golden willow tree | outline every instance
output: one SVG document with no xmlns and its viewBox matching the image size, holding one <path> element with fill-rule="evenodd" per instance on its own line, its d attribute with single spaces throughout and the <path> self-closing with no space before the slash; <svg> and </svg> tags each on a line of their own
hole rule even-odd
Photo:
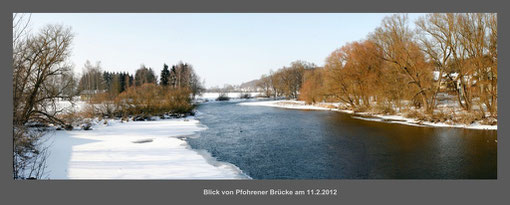
<svg viewBox="0 0 510 205">
<path fill-rule="evenodd" d="M 459 106 L 468 113 L 473 113 L 482 118 L 491 117 L 497 117 L 497 18 L 496 14 L 464 13 L 459 14 L 451 13 L 426 14 L 415 22 L 415 30 L 410 29 L 407 15 L 394 15 L 384 18 L 380 26 L 368 36 L 367 40 L 349 43 L 332 52 L 326 60 L 324 68 L 305 73 L 299 97 L 309 103 L 314 103 L 318 101 L 339 101 L 345 103 L 354 110 L 365 110 L 374 108 L 386 110 L 399 109 L 403 106 L 414 106 L 423 110 L 426 114 L 434 115 L 440 100 L 444 101 L 445 95 L 455 97 Z"/>
<path fill-rule="evenodd" d="M 415 37 L 414 32 L 410 30 L 407 24 L 408 20 L 407 15 L 395 15 L 384 18 L 381 26 L 377 28 L 370 36 L 370 40 L 374 42 L 377 48 L 380 52 L 380 58 L 389 63 L 390 68 L 398 71 L 397 75 L 403 75 L 406 79 L 406 83 L 415 90 L 411 93 L 413 101 L 419 99 L 420 106 L 425 108 L 425 111 L 429 113 L 432 112 L 436 105 L 433 101 L 434 97 L 434 91 L 433 74 L 434 67 L 426 61 L 425 57 L 419 46 L 415 41 Z"/>
<path fill-rule="evenodd" d="M 376 95 L 380 95 L 378 89 L 382 85 L 382 81 L 377 79 L 382 75 L 383 71 L 382 60 L 380 59 L 374 44 L 369 41 L 365 41 L 361 42 L 356 42 L 348 44 L 333 52 L 327 59 L 325 67 L 327 72 L 326 79 L 326 86 L 329 90 L 328 92 L 344 103 L 348 103 L 352 108 L 361 108 L 363 109 L 370 108 L 371 102 Z"/>
<path fill-rule="evenodd" d="M 299 93 L 299 99 L 304 101 L 308 104 L 312 104 L 326 100 L 328 94 L 324 91 L 325 89 L 325 85 L 324 81 L 325 77 L 325 71 L 322 67 L 309 70 L 305 71 L 303 78 L 303 83 Z"/>
</svg>

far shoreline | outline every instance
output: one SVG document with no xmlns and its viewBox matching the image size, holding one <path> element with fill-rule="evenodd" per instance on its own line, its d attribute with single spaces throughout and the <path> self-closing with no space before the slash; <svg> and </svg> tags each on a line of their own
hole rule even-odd
<svg viewBox="0 0 510 205">
<path fill-rule="evenodd" d="M 492 125 L 470 124 L 472 125 L 458 124 L 436 123 L 423 121 L 419 121 L 415 119 L 405 117 L 398 115 L 387 115 L 375 114 L 367 112 L 355 112 L 351 110 L 340 109 L 336 108 L 330 108 L 322 107 L 315 105 L 306 105 L 304 101 L 288 100 L 258 100 L 260 101 L 244 102 L 239 103 L 239 105 L 246 106 L 259 106 L 274 107 L 288 109 L 307 110 L 328 111 L 343 112 L 341 113 L 351 114 L 352 118 L 363 120 L 380 122 L 387 123 L 394 123 L 412 126 L 423 127 L 434 127 L 441 128 L 439 127 L 454 128 L 472 129 L 483 130 L 497 130 L 497 125 Z"/>
</svg>

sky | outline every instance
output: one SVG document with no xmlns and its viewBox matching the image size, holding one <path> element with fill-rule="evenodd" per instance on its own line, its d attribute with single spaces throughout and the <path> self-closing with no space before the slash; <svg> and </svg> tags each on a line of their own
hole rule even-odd
<svg viewBox="0 0 510 205">
<path fill-rule="evenodd" d="M 87 59 L 94 63 L 100 61 L 103 70 L 108 71 L 134 73 L 142 64 L 153 69 L 158 77 L 164 64 L 173 65 L 181 61 L 192 65 L 196 72 L 205 82 L 206 87 L 219 86 L 226 84 L 238 84 L 259 78 L 263 75 L 287 65 L 296 60 L 302 60 L 321 66 L 329 54 L 349 42 L 366 39 L 367 35 L 380 25 L 383 18 L 392 14 L 387 13 L 325 14 L 238 14 L 234 13 L 214 14 L 201 13 L 143 14 L 133 14 L 119 13 L 115 14 L 79 13 L 74 14 L 58 13 L 36 13 L 31 16 L 30 27 L 32 32 L 36 32 L 45 24 L 62 24 L 70 27 L 75 35 L 72 48 L 71 62 L 76 72 L 81 73 Z M 424 14 L 409 14 L 411 26 L 416 18 Z"/>
</svg>

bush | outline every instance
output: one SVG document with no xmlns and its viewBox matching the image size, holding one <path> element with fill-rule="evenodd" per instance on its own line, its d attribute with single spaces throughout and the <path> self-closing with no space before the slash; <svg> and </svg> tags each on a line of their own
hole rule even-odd
<svg viewBox="0 0 510 205">
<path fill-rule="evenodd" d="M 84 123 L 82 126 L 82 129 L 85 130 L 92 130 L 91 126 L 92 128 L 92 124 L 90 122 L 86 122 L 88 123 Z"/>
<path fill-rule="evenodd" d="M 13 128 L 13 174 L 14 179 L 39 179 L 44 177 L 46 165 L 46 160 L 48 156 L 47 147 L 43 142 L 42 137 L 45 133 L 44 129 L 34 128 L 30 128 L 23 126 L 19 126 L 15 125 Z"/>
<path fill-rule="evenodd" d="M 83 120 L 84 115 L 85 116 L 88 117 L 88 113 L 87 112 L 77 113 L 74 112 L 70 113 L 66 113 L 58 116 L 62 121 L 64 124 L 58 126 L 61 128 L 63 128 L 67 130 L 72 130 L 73 128 L 73 126 L 72 125 L 79 121 Z"/>
<path fill-rule="evenodd" d="M 330 104 L 322 103 L 318 103 L 320 104 L 314 104 L 320 107 L 331 109 L 337 109 L 338 107 L 334 105 Z"/>
<path fill-rule="evenodd" d="M 192 104 L 190 96 L 191 92 L 190 90 L 186 89 L 175 89 L 167 92 L 165 96 L 166 97 L 166 101 L 163 109 L 168 111 L 172 113 L 176 113 L 185 114 L 192 112 L 194 108 Z"/>
<path fill-rule="evenodd" d="M 483 119 L 483 115 L 479 114 L 480 113 L 476 113 L 470 112 L 472 113 L 464 112 L 459 112 L 455 118 L 455 120 L 456 122 L 468 125 L 472 124 L 477 121 Z"/>
<path fill-rule="evenodd" d="M 387 103 L 377 103 L 375 107 L 373 107 L 373 108 L 376 113 L 392 115 L 396 114 L 396 112 L 393 108 L 391 104 Z"/>
<path fill-rule="evenodd" d="M 448 112 L 441 110 L 437 112 L 434 112 L 432 115 L 433 122 L 445 122 L 451 120 L 453 120 L 453 112 Z"/>
<path fill-rule="evenodd" d="M 413 119 L 415 119 L 419 120 L 424 121 L 428 120 L 428 117 L 423 113 L 418 110 L 414 109 L 411 109 L 405 112 L 405 117 Z"/>
<path fill-rule="evenodd" d="M 230 99 L 230 97 L 228 97 L 227 93 L 219 93 L 221 94 L 217 97 L 216 101 L 229 101 Z"/>
<path fill-rule="evenodd" d="M 363 106 L 357 106 L 359 107 L 354 107 L 352 110 L 355 112 L 366 112 L 368 110 L 367 107 Z"/>
<path fill-rule="evenodd" d="M 139 116 L 155 116 L 167 113 L 188 113 L 192 111 L 194 107 L 191 101 L 191 91 L 186 88 L 169 88 L 147 83 L 140 86 L 134 86 L 127 89 L 115 97 L 103 93 L 93 96 L 89 106 L 86 108 L 85 115 L 112 117 L 123 117 L 136 115 Z"/>
<path fill-rule="evenodd" d="M 250 93 L 241 93 L 240 95 L 240 99 L 251 99 L 252 97 Z"/>
<path fill-rule="evenodd" d="M 94 95 L 90 98 L 89 102 L 92 107 L 94 115 L 95 117 L 98 113 L 101 116 L 113 116 L 117 110 L 117 106 L 115 102 L 115 100 L 116 96 L 106 92 L 102 92 L 104 93 L 99 93 Z"/>
<path fill-rule="evenodd" d="M 488 125 L 497 125 L 497 118 L 491 117 L 486 117 L 488 118 L 484 118 L 481 122 L 481 124 Z"/>
</svg>

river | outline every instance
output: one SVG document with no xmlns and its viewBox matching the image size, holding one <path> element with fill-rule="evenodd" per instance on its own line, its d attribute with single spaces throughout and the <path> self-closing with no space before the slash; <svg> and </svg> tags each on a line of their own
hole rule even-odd
<svg viewBox="0 0 510 205">
<path fill-rule="evenodd" d="M 353 118 L 350 114 L 328 111 L 309 111 L 257 106 L 242 106 L 235 102 L 215 102 L 202 104 L 197 109 L 200 122 L 209 128 L 198 133 L 196 137 L 186 138 L 192 149 L 205 150 L 218 160 L 234 164 L 253 179 L 497 179 L 497 130 L 477 130 L 457 128 L 444 128 L 422 127 L 362 120 Z"/>
</svg>

